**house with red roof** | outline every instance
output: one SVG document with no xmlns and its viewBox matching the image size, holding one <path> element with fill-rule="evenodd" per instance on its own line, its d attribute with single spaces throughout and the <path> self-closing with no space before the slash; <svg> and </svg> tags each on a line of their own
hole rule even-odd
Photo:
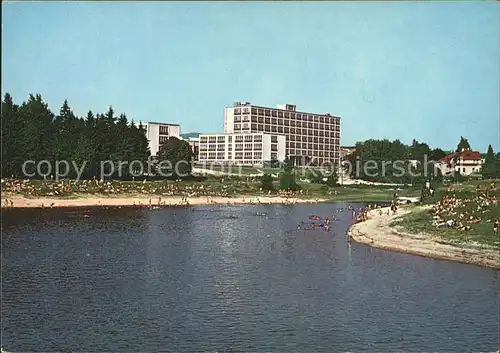
<svg viewBox="0 0 500 353">
<path fill-rule="evenodd" d="M 454 172 L 458 172 L 463 175 L 469 175 L 476 172 L 480 172 L 484 161 L 481 157 L 480 152 L 476 151 L 466 150 L 462 149 L 462 151 L 449 154 L 442 158 L 437 162 L 443 175 L 449 174 Z"/>
</svg>

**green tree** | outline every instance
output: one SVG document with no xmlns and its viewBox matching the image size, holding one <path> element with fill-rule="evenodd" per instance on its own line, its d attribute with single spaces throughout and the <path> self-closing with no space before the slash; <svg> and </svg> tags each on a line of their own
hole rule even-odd
<svg viewBox="0 0 500 353">
<path fill-rule="evenodd" d="M 18 110 L 21 124 L 21 128 L 17 137 L 18 141 L 17 145 L 19 148 L 19 156 L 21 161 L 33 160 L 37 162 L 44 160 L 53 161 L 55 158 L 53 149 L 54 145 L 58 141 L 55 137 L 53 126 L 53 120 L 54 116 L 40 94 L 30 94 L 28 101 L 23 103 Z M 44 166 L 40 172 L 44 175 L 48 175 L 48 167 Z M 21 164 L 16 166 L 18 176 L 22 176 Z"/>
<path fill-rule="evenodd" d="M 193 153 L 191 147 L 188 142 L 179 139 L 175 137 L 169 137 L 165 142 L 160 145 L 158 156 L 158 174 L 165 176 L 184 177 L 190 175 L 192 170 L 192 161 Z"/>
<path fill-rule="evenodd" d="M 295 191 L 300 189 L 299 185 L 296 183 L 295 176 L 292 172 L 284 171 L 280 174 L 280 188 L 281 190 L 290 191 Z"/>
<path fill-rule="evenodd" d="M 18 106 L 14 104 L 13 100 L 10 94 L 6 93 L 2 102 L 1 111 L 1 119 L 2 123 L 1 134 L 1 159 L 2 157 L 1 170 L 2 176 L 6 176 L 10 177 L 16 175 L 19 171 L 19 167 L 22 163 L 21 148 L 19 139 L 21 126 L 21 121 L 18 114 Z"/>
<path fill-rule="evenodd" d="M 426 155 L 428 160 L 431 153 L 431 150 L 427 144 L 425 143 L 420 143 L 414 139 L 412 145 L 409 150 L 410 154 L 410 159 L 420 161 L 418 162 L 423 162 L 425 158 Z"/>
<path fill-rule="evenodd" d="M 439 161 L 441 159 L 446 156 L 446 152 L 441 149 L 437 148 L 432 150 L 431 150 L 429 158 L 429 160 L 435 161 Z"/>
<path fill-rule="evenodd" d="M 485 157 L 485 162 L 482 168 L 482 174 L 484 178 L 493 178 L 497 176 L 498 174 L 498 164 L 497 159 L 494 153 L 493 149 L 491 145 L 489 145 L 487 152 L 486 159 Z"/>
<path fill-rule="evenodd" d="M 461 135 L 460 141 L 457 146 L 456 152 L 460 152 L 463 150 L 471 150 L 471 147 L 467 139 L 462 136 Z"/>
<path fill-rule="evenodd" d="M 138 160 L 144 163 L 146 163 L 151 155 L 149 144 L 146 134 L 146 128 L 140 123 L 137 129 L 132 129 L 133 133 L 134 145 L 134 159 Z M 185 140 L 184 142 L 189 146 L 189 142 L 188 144 Z M 191 154 L 192 156 L 192 151 L 190 147 Z"/>
<path fill-rule="evenodd" d="M 500 152 L 497 152 L 496 156 L 497 166 L 496 171 L 497 169 L 497 173 L 496 177 L 499 178 L 500 178 Z"/>
<path fill-rule="evenodd" d="M 294 164 L 292 160 L 287 158 L 282 162 L 283 170 L 279 176 L 280 188 L 281 190 L 290 191 L 295 191 L 300 189 L 300 186 L 296 182 L 294 168 Z"/>
<path fill-rule="evenodd" d="M 75 144 L 75 138 L 79 137 L 83 132 L 78 120 L 70 108 L 67 100 L 65 100 L 62 105 L 59 113 L 55 118 L 53 124 L 53 128 L 55 135 L 54 143 L 52 148 L 54 157 L 57 160 L 73 161 L 76 151 L 77 144 Z"/>
<path fill-rule="evenodd" d="M 124 113 L 117 119 L 111 106 L 105 114 L 93 114 L 90 110 L 85 119 L 77 117 L 72 111 L 67 101 L 63 103 L 57 116 L 52 113 L 40 94 L 30 95 L 28 100 L 20 106 L 15 105 L 12 98 L 7 92 L 2 103 L 1 117 L 2 121 L 2 176 L 23 177 L 22 168 L 24 161 L 29 160 L 39 161 L 47 160 L 53 164 L 57 160 L 75 161 L 81 167 L 85 162 L 84 177 L 90 178 L 99 176 L 100 170 L 100 162 L 111 159 L 116 163 L 137 160 L 146 163 L 150 155 L 145 129 L 142 125 L 128 124 L 128 119 Z"/>
<path fill-rule="evenodd" d="M 329 174 L 327 178 L 326 183 L 328 186 L 333 187 L 339 186 L 339 182 L 338 181 L 339 177 L 338 175 L 337 168 L 333 168 L 331 173 Z"/>
<path fill-rule="evenodd" d="M 271 175 L 269 174 L 264 174 L 261 178 L 261 188 L 266 191 L 274 191 L 273 179 Z"/>
<path fill-rule="evenodd" d="M 294 165 L 292 160 L 287 157 L 282 163 L 283 169 L 286 172 L 292 172 L 294 168 Z"/>
</svg>

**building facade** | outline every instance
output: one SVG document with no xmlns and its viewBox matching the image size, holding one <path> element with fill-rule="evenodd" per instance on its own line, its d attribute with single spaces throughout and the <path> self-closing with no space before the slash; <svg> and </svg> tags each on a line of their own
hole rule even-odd
<svg viewBox="0 0 500 353">
<path fill-rule="evenodd" d="M 224 133 L 260 133 L 281 135 L 286 137 L 286 156 L 297 165 L 309 164 L 314 165 L 321 165 L 327 163 L 339 164 L 340 160 L 340 117 L 336 117 L 329 114 L 321 114 L 302 112 L 297 111 L 295 105 L 279 105 L 275 108 L 256 106 L 248 102 L 241 102 L 225 108 L 224 115 Z"/>
<path fill-rule="evenodd" d="M 180 138 L 180 125 L 176 124 L 162 123 L 152 122 L 148 122 L 144 124 L 146 129 L 146 135 L 149 142 L 149 146 L 150 150 L 152 156 L 157 156 L 160 146 L 164 142 L 170 137 Z"/>
<path fill-rule="evenodd" d="M 448 155 L 444 157 L 438 161 L 438 165 L 443 175 L 451 174 L 452 173 L 457 172 L 463 175 L 469 175 L 473 173 L 477 173 L 481 171 L 484 161 L 481 157 L 480 152 L 476 151 L 463 150 L 460 152 L 455 152 Z"/>
<path fill-rule="evenodd" d="M 199 155 L 199 144 L 200 138 L 190 137 L 187 142 L 188 142 L 191 147 L 193 154 L 193 159 L 194 161 L 198 161 Z"/>
<path fill-rule="evenodd" d="M 286 137 L 282 135 L 259 133 L 228 133 L 224 134 L 204 134 L 199 136 L 199 146 L 198 163 L 211 163 L 232 164 L 242 166 L 265 166 L 273 161 L 277 161 L 281 162 L 285 160 Z"/>
</svg>

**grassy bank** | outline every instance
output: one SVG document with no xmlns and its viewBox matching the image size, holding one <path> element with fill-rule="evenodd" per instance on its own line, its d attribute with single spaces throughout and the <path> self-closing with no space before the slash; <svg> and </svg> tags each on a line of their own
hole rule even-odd
<svg viewBox="0 0 500 353">
<path fill-rule="evenodd" d="M 412 212 L 394 221 L 391 225 L 399 227 L 410 233 L 424 233 L 429 234 L 448 244 L 469 244 L 493 246 L 500 249 L 500 237 L 494 234 L 492 225 L 495 219 L 500 219 L 500 180 L 493 181 L 485 181 L 453 185 L 449 187 L 438 189 L 434 197 L 426 201 L 431 207 L 425 210 L 418 208 L 412 208 Z"/>
</svg>

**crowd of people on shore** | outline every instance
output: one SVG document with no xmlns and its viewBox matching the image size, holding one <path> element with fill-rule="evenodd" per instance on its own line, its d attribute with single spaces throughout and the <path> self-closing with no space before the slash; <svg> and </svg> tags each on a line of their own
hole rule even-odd
<svg viewBox="0 0 500 353">
<path fill-rule="evenodd" d="M 188 197 L 205 196 L 216 196 L 227 197 L 231 196 L 227 185 L 222 185 L 219 187 L 213 187 L 202 183 L 196 184 L 192 183 L 188 184 L 182 184 L 174 181 L 170 182 L 134 182 L 112 181 L 88 180 L 82 180 L 76 181 L 72 180 L 54 181 L 49 180 L 43 181 L 17 180 L 2 180 L 2 192 L 8 192 L 16 194 L 21 194 L 30 197 L 58 197 L 73 194 L 98 194 L 109 195 L 132 194 L 155 194 L 163 196 L 184 196 Z"/>
<path fill-rule="evenodd" d="M 225 181 L 221 179 L 220 183 L 186 182 L 166 181 L 168 182 L 154 182 L 150 181 L 138 182 L 90 180 L 60 180 L 62 181 L 48 180 L 35 181 L 27 180 L 2 180 L 1 187 L 2 193 L 6 193 L 17 194 L 32 198 L 35 197 L 62 197 L 77 194 L 91 194 L 111 196 L 129 195 L 133 194 L 156 195 L 165 197 L 169 196 L 194 197 L 233 197 L 246 193 L 258 193 L 264 196 L 277 196 L 288 199 L 296 199 L 305 196 L 303 190 L 295 191 L 280 191 L 276 193 L 265 192 L 258 188 L 252 187 L 244 181 Z"/>
<path fill-rule="evenodd" d="M 484 188 L 478 185 L 474 194 L 466 197 L 458 195 L 454 187 L 449 187 L 443 197 L 435 204 L 431 210 L 432 218 L 432 223 L 437 229 L 444 226 L 457 229 L 461 231 L 470 231 L 474 225 L 482 222 L 491 223 L 494 234 L 498 234 L 499 228 L 499 219 L 492 216 L 490 210 L 499 206 L 499 199 L 495 194 L 498 190 L 493 182 Z"/>
<path fill-rule="evenodd" d="M 369 212 L 378 210 L 379 215 L 382 216 L 384 211 L 382 206 L 377 204 L 370 204 L 364 208 L 360 208 L 357 213 L 353 212 L 353 218 L 355 218 L 355 223 L 363 222 L 368 220 L 369 218 Z M 396 203 L 392 202 L 390 206 L 387 210 L 387 216 L 391 216 L 391 211 L 393 215 L 397 213 L 398 208 Z"/>
</svg>

